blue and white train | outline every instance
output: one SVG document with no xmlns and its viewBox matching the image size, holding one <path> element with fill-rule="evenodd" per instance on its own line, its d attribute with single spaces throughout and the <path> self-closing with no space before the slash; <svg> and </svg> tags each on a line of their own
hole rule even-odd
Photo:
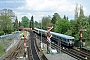
<svg viewBox="0 0 90 60">
<path fill-rule="evenodd" d="M 51 33 L 53 37 L 51 39 L 56 42 L 58 42 L 60 40 L 62 45 L 69 47 L 73 47 L 75 42 L 75 38 L 71 36 L 66 35 L 54 32 L 50 32 L 50 35 Z M 42 31 L 42 35 L 45 36 L 46 36 L 46 34 L 47 30 L 37 29 L 39 28 L 34 28 L 34 32 L 38 34 L 41 34 Z"/>
</svg>

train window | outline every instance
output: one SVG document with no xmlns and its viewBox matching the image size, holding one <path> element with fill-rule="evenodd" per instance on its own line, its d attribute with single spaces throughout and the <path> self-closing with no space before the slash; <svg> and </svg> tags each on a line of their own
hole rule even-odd
<svg viewBox="0 0 90 60">
<path fill-rule="evenodd" d="M 69 39 L 69 42 L 74 42 L 74 39 Z"/>
<path fill-rule="evenodd" d="M 55 38 L 59 39 L 58 35 L 57 37 L 56 35 Z"/>
<path fill-rule="evenodd" d="M 45 34 L 43 31 L 42 34 Z"/>
<path fill-rule="evenodd" d="M 65 38 L 61 38 L 61 39 L 64 43 L 66 40 Z"/>
<path fill-rule="evenodd" d="M 52 36 L 57 37 L 55 35 Z"/>
<path fill-rule="evenodd" d="M 61 37 L 58 38 L 61 39 Z"/>
<path fill-rule="evenodd" d="M 63 38 L 64 41 L 67 41 L 65 40 L 67 39 Z"/>
<path fill-rule="evenodd" d="M 58 39 L 62 39 L 58 36 L 57 37 Z"/>
</svg>

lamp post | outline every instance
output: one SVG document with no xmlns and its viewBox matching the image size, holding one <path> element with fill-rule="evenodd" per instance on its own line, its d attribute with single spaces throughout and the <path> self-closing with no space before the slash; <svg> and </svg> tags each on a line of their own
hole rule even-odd
<svg viewBox="0 0 90 60">
<path fill-rule="evenodd" d="M 41 51 L 43 47 L 42 40 L 42 31 L 41 33 Z M 41 30 L 42 28 L 42 21 L 41 19 L 41 25 L 40 23 L 41 26 Z"/>
</svg>

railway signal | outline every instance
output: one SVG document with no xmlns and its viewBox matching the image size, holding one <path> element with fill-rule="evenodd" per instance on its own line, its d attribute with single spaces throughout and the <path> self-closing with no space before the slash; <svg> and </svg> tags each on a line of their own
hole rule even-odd
<svg viewBox="0 0 90 60">
<path fill-rule="evenodd" d="M 51 42 L 50 37 L 51 39 L 52 35 L 50 35 L 50 31 L 53 29 L 53 25 L 52 27 L 47 27 L 49 28 L 47 32 L 46 31 L 47 40 L 46 45 L 47 43 L 47 53 L 50 52 L 51 46 Z"/>
<path fill-rule="evenodd" d="M 28 45 L 27 47 L 26 45 L 26 40 L 27 32 L 28 31 L 24 30 L 24 60 L 25 60 L 25 59 L 27 55 L 26 54 Z"/>
<path fill-rule="evenodd" d="M 80 29 L 80 49 L 83 45 L 82 44 L 82 32 L 87 30 L 85 29 Z"/>
<path fill-rule="evenodd" d="M 27 33 L 25 29 L 24 31 L 24 46 L 26 46 L 26 37 Z"/>
<path fill-rule="evenodd" d="M 80 40 L 82 43 L 82 30 L 80 30 Z"/>
</svg>

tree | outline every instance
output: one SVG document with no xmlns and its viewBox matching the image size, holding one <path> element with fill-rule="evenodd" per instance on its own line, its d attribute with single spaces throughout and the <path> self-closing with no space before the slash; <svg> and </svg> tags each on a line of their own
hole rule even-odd
<svg viewBox="0 0 90 60">
<path fill-rule="evenodd" d="M 42 28 L 44 29 L 48 29 L 46 28 L 52 25 L 51 23 L 51 20 L 49 16 L 47 17 L 43 17 L 42 20 Z"/>
<path fill-rule="evenodd" d="M 80 11 L 79 18 L 86 17 L 84 15 L 83 6 L 80 5 Z"/>
<path fill-rule="evenodd" d="M 19 20 L 19 28 L 21 26 L 21 22 Z"/>
<path fill-rule="evenodd" d="M 78 16 L 78 12 L 79 8 L 78 10 L 78 4 L 76 4 L 75 13 L 75 20 L 77 20 Z"/>
<path fill-rule="evenodd" d="M 67 20 L 63 19 L 59 19 L 59 21 L 58 19 L 55 25 L 55 30 L 54 28 L 55 32 L 56 32 L 64 34 L 65 33 L 70 29 L 70 22 Z"/>
<path fill-rule="evenodd" d="M 66 30 L 68 31 L 65 33 L 63 34 L 67 35 L 72 36 L 72 30 Z"/>
<path fill-rule="evenodd" d="M 90 24 L 90 14 L 88 18 L 89 26 Z"/>
<path fill-rule="evenodd" d="M 0 12 L 0 22 L 2 22 L 0 24 L 1 25 L 0 30 L 3 30 L 4 32 L 6 32 L 6 33 L 11 33 L 13 31 L 13 28 L 12 25 L 13 25 L 12 23 L 13 23 L 14 20 L 15 18 L 15 15 L 14 12 L 11 10 L 10 9 L 3 9 L 3 10 L 1 10 L 1 12 Z M 2 24 L 2 25 L 1 24 Z"/>
<path fill-rule="evenodd" d="M 29 27 L 29 19 L 25 16 L 23 16 L 22 19 L 21 23 L 23 27 L 24 26 L 25 28 Z"/>
<path fill-rule="evenodd" d="M 63 19 L 67 20 L 66 16 L 64 15 Z"/>
<path fill-rule="evenodd" d="M 58 13 L 54 13 L 53 17 L 51 21 L 51 23 L 55 24 L 57 20 L 61 19 L 60 18 L 60 15 Z"/>
<path fill-rule="evenodd" d="M 90 26 L 89 24 L 86 30 L 88 30 L 84 33 L 86 33 L 83 37 L 87 39 L 87 40 L 90 39 Z"/>
<path fill-rule="evenodd" d="M 14 27 L 13 25 L 14 29 L 14 31 L 17 31 L 19 26 L 18 25 L 18 20 L 16 16 L 16 19 L 14 23 Z"/>
<path fill-rule="evenodd" d="M 40 25 L 36 20 L 35 22 L 35 27 L 39 28 L 40 26 Z"/>
<path fill-rule="evenodd" d="M 3 16 L 0 16 L 0 20 L 1 30 L 5 31 L 3 32 L 11 33 L 12 27 L 12 20 L 8 17 L 10 16 L 5 15 L 1 15 Z"/>
<path fill-rule="evenodd" d="M 32 15 L 30 23 L 30 28 L 34 29 L 34 20 Z"/>
<path fill-rule="evenodd" d="M 54 15 L 51 21 L 54 25 L 55 24 L 57 19 L 56 18 Z"/>
<path fill-rule="evenodd" d="M 79 27 L 77 21 L 78 20 L 70 20 L 70 24 L 71 24 L 70 30 L 72 31 L 72 36 L 75 36 L 79 31 Z"/>
</svg>

